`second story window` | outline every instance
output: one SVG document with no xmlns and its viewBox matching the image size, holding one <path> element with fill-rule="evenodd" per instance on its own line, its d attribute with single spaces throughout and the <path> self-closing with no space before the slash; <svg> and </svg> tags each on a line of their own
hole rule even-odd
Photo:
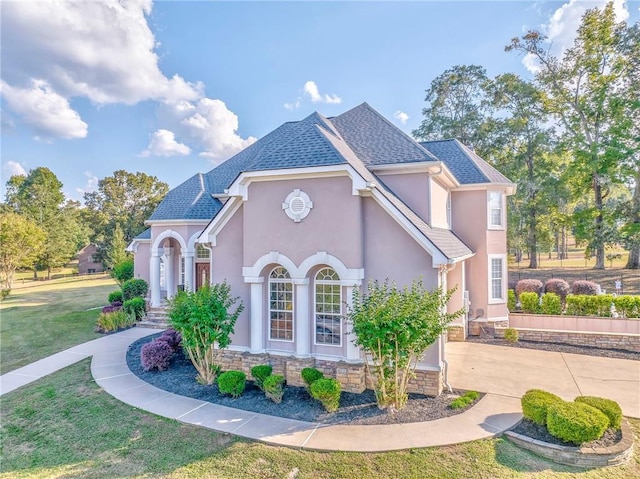
<svg viewBox="0 0 640 479">
<path fill-rule="evenodd" d="M 488 225 L 490 229 L 503 229 L 505 225 L 504 224 L 504 219 L 503 196 L 502 192 L 498 191 L 488 191 L 488 219 L 489 223 Z"/>
</svg>

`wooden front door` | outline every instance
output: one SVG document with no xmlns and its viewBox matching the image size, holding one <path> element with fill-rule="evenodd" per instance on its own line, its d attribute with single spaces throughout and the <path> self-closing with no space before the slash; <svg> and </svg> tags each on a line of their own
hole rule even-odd
<svg viewBox="0 0 640 479">
<path fill-rule="evenodd" d="M 196 290 L 201 288 L 204 284 L 205 285 L 209 284 L 210 272 L 210 265 L 207 263 L 196 263 Z"/>
</svg>

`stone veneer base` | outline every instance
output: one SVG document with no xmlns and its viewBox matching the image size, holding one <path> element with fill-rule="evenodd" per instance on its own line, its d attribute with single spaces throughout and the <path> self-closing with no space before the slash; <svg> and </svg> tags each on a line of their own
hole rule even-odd
<svg viewBox="0 0 640 479">
<path fill-rule="evenodd" d="M 562 446 L 541 441 L 510 431 L 505 431 L 505 437 L 512 442 L 522 448 L 560 464 L 585 468 L 594 468 L 619 465 L 629 461 L 633 454 L 634 441 L 631 429 L 627 421 L 623 418 L 621 426 L 622 438 L 618 443 L 606 448 L 594 448 Z"/>
<path fill-rule="evenodd" d="M 232 370 L 243 371 L 252 381 L 251 368 L 257 365 L 270 364 L 273 368 L 273 374 L 279 374 L 285 377 L 287 384 L 293 386 L 305 386 L 301 376 L 301 369 L 308 367 L 314 367 L 323 372 L 325 376 L 338 379 L 344 392 L 361 393 L 367 388 L 372 388 L 373 380 L 367 372 L 363 362 L 354 363 L 343 361 L 332 361 L 313 358 L 301 358 L 264 353 L 260 354 L 224 350 L 219 353 L 220 366 L 223 371 Z M 409 392 L 433 396 L 439 395 L 443 389 L 443 379 L 441 371 L 424 370 L 416 370 L 416 377 L 409 382 Z"/>
</svg>

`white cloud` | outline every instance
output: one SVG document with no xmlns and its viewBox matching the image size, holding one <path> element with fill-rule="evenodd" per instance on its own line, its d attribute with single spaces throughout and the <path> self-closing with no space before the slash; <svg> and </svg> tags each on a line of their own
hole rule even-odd
<svg viewBox="0 0 640 479">
<path fill-rule="evenodd" d="M 0 92 L 5 99 L 10 109 L 31 125 L 39 137 L 41 136 L 45 138 L 58 137 L 68 139 L 87 137 L 87 125 L 76 111 L 71 108 L 67 99 L 54 91 L 46 81 L 40 80 L 33 80 L 28 88 L 15 88 L 0 80 Z"/>
<path fill-rule="evenodd" d="M 298 109 L 300 107 L 301 103 L 300 99 L 298 98 L 295 103 L 286 103 L 283 105 L 285 109 L 290 110 Z"/>
<path fill-rule="evenodd" d="M 602 9 L 607 4 L 609 0 L 594 0 L 587 2 L 583 0 L 569 0 L 569 2 L 564 4 L 553 13 L 547 24 L 541 26 L 541 29 L 546 35 L 550 44 L 550 52 L 556 56 L 561 56 L 566 49 L 572 47 L 583 15 L 589 9 L 597 8 Z M 613 0 L 615 14 L 617 21 L 626 21 L 629 17 L 629 12 L 626 4 L 626 0 Z M 526 55 L 522 60 L 525 67 L 534 74 L 540 69 L 536 60 L 532 55 Z"/>
<path fill-rule="evenodd" d="M 83 173 L 87 180 L 85 186 L 81 188 L 75 188 L 75 191 L 81 194 L 93 192 L 97 190 L 99 180 L 98 177 L 88 170 Z"/>
<path fill-rule="evenodd" d="M 27 172 L 25 168 L 18 162 L 12 161 L 8 161 L 4 163 L 2 170 L 3 170 L 3 176 L 6 180 L 12 176 L 26 176 Z"/>
<path fill-rule="evenodd" d="M 174 132 L 164 129 L 160 129 L 152 134 L 148 148 L 141 153 L 141 156 L 145 157 L 152 156 L 182 156 L 187 155 L 192 151 L 189 147 L 177 141 L 176 141 Z"/>
<path fill-rule="evenodd" d="M 313 103 L 339 104 L 343 101 L 340 97 L 334 94 L 321 94 L 317 85 L 314 81 L 310 80 L 305 83 L 303 88 L 303 92 L 310 98 Z"/>
<path fill-rule="evenodd" d="M 398 120 L 401 124 L 405 125 L 409 119 L 409 115 L 406 113 L 400 110 L 399 110 L 394 113 L 394 118 Z"/>
</svg>

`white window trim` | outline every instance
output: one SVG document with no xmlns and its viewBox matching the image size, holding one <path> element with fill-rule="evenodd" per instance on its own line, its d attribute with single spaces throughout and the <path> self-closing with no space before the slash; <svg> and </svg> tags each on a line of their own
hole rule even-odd
<svg viewBox="0 0 640 479">
<path fill-rule="evenodd" d="M 487 229 L 492 230 L 506 230 L 506 196 L 503 191 L 499 190 L 487 190 Z M 501 212 L 501 225 L 492 225 L 491 204 L 491 193 L 496 193 L 500 194 Z"/>
<path fill-rule="evenodd" d="M 182 284 L 186 288 L 185 282 L 186 282 L 185 272 L 186 268 L 186 261 L 187 259 L 183 256 L 180 257 L 179 266 L 179 273 L 180 283 L 178 284 Z"/>
<path fill-rule="evenodd" d="M 488 304 L 506 304 L 507 300 L 507 259 L 506 254 L 488 254 Z M 493 290 L 492 285 L 492 259 L 500 259 L 502 262 L 502 298 L 493 298 L 492 295 Z"/>
<path fill-rule="evenodd" d="M 291 277 L 287 279 L 271 278 L 271 275 L 275 269 L 280 268 L 286 269 L 290 276 L 292 276 L 288 269 L 283 266 L 279 265 L 270 270 L 267 277 L 268 278 L 267 287 L 267 301 L 268 321 L 267 325 L 268 329 L 268 337 L 270 342 L 277 342 L 294 343 L 295 339 L 295 288 Z M 292 322 L 292 340 L 280 339 L 273 339 L 271 335 L 271 311 L 272 313 L 271 304 L 271 283 L 290 283 L 292 296 L 291 302 L 292 306 L 291 312 Z"/>
<path fill-rule="evenodd" d="M 343 344 L 342 340 L 343 332 L 343 315 L 339 314 L 340 322 L 340 333 L 339 331 L 340 344 L 317 343 L 317 296 L 316 285 L 320 284 L 335 285 L 339 285 L 340 297 L 339 303 L 341 306 L 341 312 L 342 314 L 343 296 L 342 286 L 340 279 L 336 280 L 320 280 L 316 279 L 318 274 L 325 269 L 331 269 L 335 272 L 334 268 L 326 267 L 322 267 L 316 274 L 314 278 L 313 289 L 314 298 L 313 303 L 313 315 L 314 319 L 313 336 L 314 346 L 324 346 L 338 348 L 342 348 Z"/>
</svg>

